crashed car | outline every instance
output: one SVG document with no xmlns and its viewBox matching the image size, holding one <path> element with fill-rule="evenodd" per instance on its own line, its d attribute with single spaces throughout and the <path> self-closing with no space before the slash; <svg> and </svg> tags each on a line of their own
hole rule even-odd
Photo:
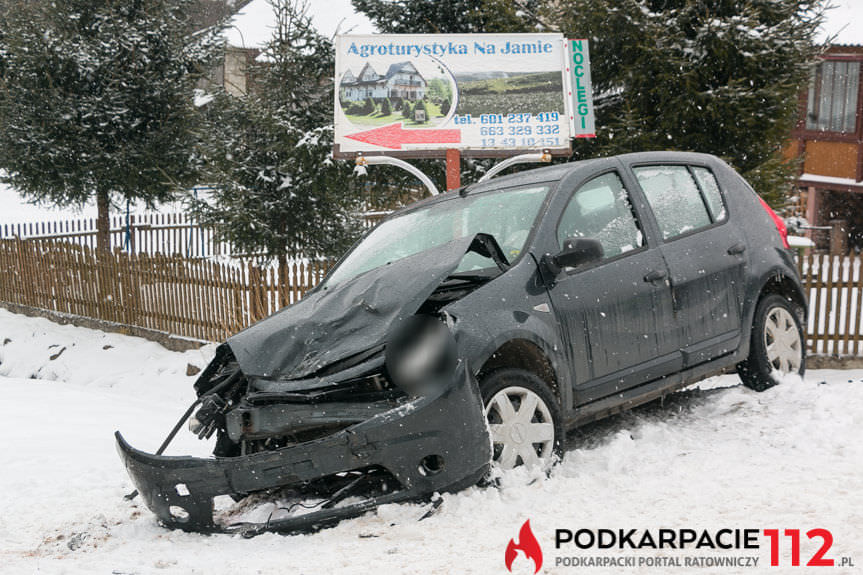
<svg viewBox="0 0 863 575">
<path fill-rule="evenodd" d="M 549 465 L 569 428 L 660 397 L 707 376 L 736 369 L 746 386 L 763 391 L 789 373 L 802 374 L 805 368 L 804 324 L 806 303 L 781 221 L 734 170 L 714 156 L 659 151 L 579 162 L 517 173 L 428 199 L 392 214 L 356 244 L 305 298 L 226 340 L 194 385 L 199 398 L 183 418 L 200 438 L 217 437 L 212 459 L 148 454 L 132 447 L 117 433 L 117 446 L 130 476 L 148 506 L 166 526 L 199 531 L 290 532 L 323 526 L 391 502 L 413 501 L 476 484 L 494 468 Z M 228 522 L 214 515 L 214 497 L 229 495 L 235 499 L 286 489 L 304 505 L 263 521 Z"/>
</svg>

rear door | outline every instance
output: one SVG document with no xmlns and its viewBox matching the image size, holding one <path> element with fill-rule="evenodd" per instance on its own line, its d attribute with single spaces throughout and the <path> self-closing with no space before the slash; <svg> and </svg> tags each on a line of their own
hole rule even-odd
<svg viewBox="0 0 863 575">
<path fill-rule="evenodd" d="M 684 367 L 690 367 L 732 351 L 739 345 L 745 267 L 747 263 L 745 238 L 729 219 L 725 201 L 715 178 L 709 167 L 668 163 L 633 166 L 632 170 L 654 216 L 662 241 L 661 252 L 668 267 L 673 306 L 673 330 L 670 335 L 683 354 Z"/>
<path fill-rule="evenodd" d="M 566 239 L 583 237 L 595 239 L 602 244 L 604 256 L 601 261 L 562 271 L 549 293 L 556 315 L 560 321 L 573 363 L 576 402 L 580 404 L 590 402 L 676 371 L 681 364 L 678 350 L 663 355 L 665 332 L 673 320 L 671 297 L 665 262 L 658 247 L 648 245 L 631 198 L 617 170 L 610 170 L 593 177 L 573 190 L 556 224 L 556 250 L 560 251 Z"/>
</svg>

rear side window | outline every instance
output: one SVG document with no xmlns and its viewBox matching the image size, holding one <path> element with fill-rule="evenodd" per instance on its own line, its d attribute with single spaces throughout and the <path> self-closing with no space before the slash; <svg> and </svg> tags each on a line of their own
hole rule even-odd
<svg viewBox="0 0 863 575">
<path fill-rule="evenodd" d="M 643 245 L 643 237 L 633 211 L 628 194 L 619 176 L 612 172 L 596 177 L 582 185 L 573 195 L 564 211 L 557 230 L 558 240 L 561 247 L 567 238 L 588 238 L 598 240 L 602 245 L 605 259 L 639 248 Z"/>
<path fill-rule="evenodd" d="M 699 185 L 706 199 L 711 216 L 714 222 L 724 221 L 726 217 L 726 211 L 719 188 L 718 183 L 713 173 L 708 168 L 693 166 L 692 170 Z"/>
<path fill-rule="evenodd" d="M 696 183 L 686 166 L 670 165 L 635 167 L 634 172 L 644 192 L 658 223 L 663 239 L 667 240 L 711 224 L 711 219 L 704 201 Z"/>
</svg>

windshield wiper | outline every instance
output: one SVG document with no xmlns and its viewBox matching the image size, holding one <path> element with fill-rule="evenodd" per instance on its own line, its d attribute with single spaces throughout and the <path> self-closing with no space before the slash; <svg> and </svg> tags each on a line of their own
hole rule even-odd
<svg viewBox="0 0 863 575">
<path fill-rule="evenodd" d="M 460 282 L 465 283 L 482 282 L 491 280 L 493 277 L 485 274 L 456 273 L 449 276 L 441 283 Z"/>
</svg>

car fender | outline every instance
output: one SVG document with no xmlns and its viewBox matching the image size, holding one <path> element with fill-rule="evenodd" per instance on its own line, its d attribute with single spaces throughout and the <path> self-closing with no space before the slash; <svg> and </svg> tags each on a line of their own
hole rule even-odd
<svg viewBox="0 0 863 575">
<path fill-rule="evenodd" d="M 488 284 L 446 307 L 445 311 L 454 318 L 453 331 L 460 355 L 469 361 L 476 375 L 499 348 L 508 342 L 515 340 L 525 340 L 537 346 L 548 359 L 556 378 L 562 406 L 568 409 L 572 404 L 572 390 L 571 371 L 568 366 L 571 359 L 568 349 L 561 337 L 561 332 L 545 287 L 540 283 L 534 258 L 523 258 L 519 264 Z M 494 302 L 505 302 L 503 306 Z"/>
<path fill-rule="evenodd" d="M 804 322 L 808 313 L 808 301 L 795 268 L 784 265 L 775 264 L 749 284 L 754 288 L 747 291 L 747 295 L 744 301 L 743 318 L 744 323 L 742 327 L 744 336 L 741 340 L 739 355 L 741 359 L 745 358 L 749 353 L 755 311 L 758 303 L 766 287 L 774 280 L 786 278 L 790 279 L 789 286 L 803 304 Z"/>
</svg>

